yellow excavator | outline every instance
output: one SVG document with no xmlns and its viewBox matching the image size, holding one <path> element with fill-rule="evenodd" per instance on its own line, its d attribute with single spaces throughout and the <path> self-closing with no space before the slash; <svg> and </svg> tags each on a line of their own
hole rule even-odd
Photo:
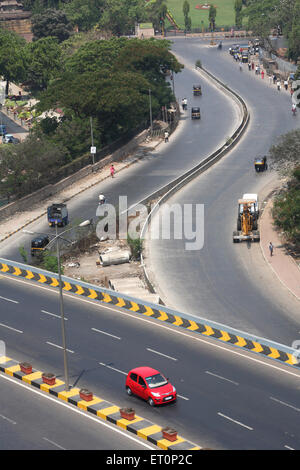
<svg viewBox="0 0 300 470">
<path fill-rule="evenodd" d="M 257 228 L 257 220 L 258 214 L 253 209 L 258 202 L 254 199 L 242 199 L 238 200 L 239 208 L 237 223 L 237 231 L 233 231 L 233 242 L 236 243 L 243 241 L 248 241 L 259 242 L 260 238 L 260 234 Z"/>
</svg>

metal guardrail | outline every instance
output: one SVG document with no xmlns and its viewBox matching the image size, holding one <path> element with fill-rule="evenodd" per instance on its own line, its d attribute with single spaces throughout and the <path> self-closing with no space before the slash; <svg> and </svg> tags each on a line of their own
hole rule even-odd
<svg viewBox="0 0 300 470">
<path fill-rule="evenodd" d="M 300 364 L 298 359 L 299 355 L 299 351 L 282 344 L 237 330 L 228 326 L 189 314 L 180 312 L 162 305 L 157 305 L 131 296 L 125 295 L 115 291 L 103 288 L 62 275 L 62 287 L 63 291 L 94 300 L 112 307 L 117 307 L 121 310 L 130 311 L 174 326 L 200 334 L 206 337 L 210 337 L 229 344 L 264 356 L 294 367 L 299 368 Z M 0 273 L 15 278 L 21 278 L 56 289 L 59 287 L 59 278 L 57 274 L 43 270 L 24 264 L 0 258 Z"/>
</svg>

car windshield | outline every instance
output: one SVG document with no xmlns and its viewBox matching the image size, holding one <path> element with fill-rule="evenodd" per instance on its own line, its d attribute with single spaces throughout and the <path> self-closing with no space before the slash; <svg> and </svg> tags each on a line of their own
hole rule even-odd
<svg viewBox="0 0 300 470">
<path fill-rule="evenodd" d="M 167 384 L 168 383 L 164 376 L 160 374 L 155 374 L 157 375 L 150 376 L 146 378 L 146 381 L 150 389 L 151 388 L 155 388 L 160 387 Z"/>
</svg>

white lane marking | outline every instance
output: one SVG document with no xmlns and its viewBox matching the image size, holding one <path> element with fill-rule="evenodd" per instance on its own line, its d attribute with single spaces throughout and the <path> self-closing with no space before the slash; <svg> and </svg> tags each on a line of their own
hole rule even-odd
<svg viewBox="0 0 300 470">
<path fill-rule="evenodd" d="M 189 398 L 187 398 L 178 394 L 177 393 L 177 397 L 178 397 L 184 400 L 189 401 Z"/>
<path fill-rule="evenodd" d="M 50 342 L 46 341 L 47 344 L 60 349 L 63 349 L 63 347 Z M 67 349 L 65 350 L 70 353 L 74 353 L 74 351 Z"/>
<path fill-rule="evenodd" d="M 57 317 L 55 318 L 61 319 L 61 316 L 56 314 L 54 314 L 45 310 L 41 310 L 41 312 L 46 314 L 50 316 Z M 65 320 L 67 321 L 68 320 L 65 316 L 64 319 Z"/>
<path fill-rule="evenodd" d="M 9 326 L 2 323 L 0 323 L 0 326 L 2 326 L 9 329 L 19 333 L 23 333 L 23 331 L 19 330 Z"/>
<path fill-rule="evenodd" d="M 292 372 L 284 367 L 291 367 L 283 363 L 280 367 L 266 361 L 270 359 L 262 358 L 265 360 L 259 359 L 255 356 L 251 357 L 251 353 L 241 348 L 239 353 L 238 348 L 231 349 L 230 345 L 223 346 L 219 344 L 212 339 L 209 340 L 199 336 L 194 336 L 192 332 L 186 333 L 177 329 L 168 327 L 165 323 L 157 323 L 144 317 L 135 315 L 134 313 L 126 312 L 126 310 L 121 311 L 113 307 L 92 301 L 79 296 L 75 297 L 73 293 L 64 292 L 64 296 L 68 296 L 72 300 L 81 301 L 89 304 L 96 308 L 102 308 L 117 313 L 123 317 L 126 316 L 133 320 L 151 324 L 152 329 L 153 327 L 162 328 L 173 333 L 190 339 L 205 344 L 205 345 L 215 349 L 219 349 L 225 352 L 252 362 L 260 364 L 261 366 L 268 367 L 282 373 L 298 378 L 300 378 L 299 372 Z M 59 292 L 54 290 L 55 289 L 39 284 L 34 284 L 18 278 L 11 278 L 4 274 L 0 273 L 0 277 L 4 278 L 8 281 L 18 282 L 24 284 L 28 287 L 31 286 L 31 287 L 45 290 L 50 293 L 52 292 L 55 295 L 59 295 Z"/>
<path fill-rule="evenodd" d="M 295 449 L 290 447 L 286 445 L 284 447 L 288 449 L 289 450 L 295 450 Z"/>
<path fill-rule="evenodd" d="M 15 424 L 13 425 L 17 424 L 17 423 L 9 418 L 8 418 L 5 416 L 1 414 L 0 413 L 0 417 L 5 420 L 11 423 L 11 424 Z"/>
<path fill-rule="evenodd" d="M 300 409 L 295 407 L 294 406 L 279 400 L 280 399 L 273 398 L 275 397 L 270 397 L 270 399 L 283 405 L 293 409 L 294 410 L 298 412 L 300 412 Z"/>
<path fill-rule="evenodd" d="M 20 301 L 16 301 L 5 297 L 0 296 L 0 299 L 8 301 L 14 303 L 18 304 L 19 302 Z"/>
<path fill-rule="evenodd" d="M 94 328 L 92 328 L 90 329 L 96 332 L 101 333 L 108 336 L 112 337 L 116 339 L 121 340 L 121 338 L 112 334 L 105 332 L 101 330 Z"/>
<path fill-rule="evenodd" d="M 66 449 L 53 441 L 52 441 L 45 437 L 43 437 L 43 441 L 44 440 L 48 442 L 54 446 L 62 450 L 66 450 Z"/>
<path fill-rule="evenodd" d="M 114 431 L 119 434 L 126 438 L 131 440 L 151 450 L 157 449 L 156 445 L 151 446 L 147 444 L 141 440 L 141 441 L 126 433 L 119 428 L 115 428 L 114 425 L 111 425 L 106 422 L 94 417 L 67 403 L 56 399 L 47 394 L 41 392 L 22 383 L 17 380 L 5 375 L 0 374 L 0 378 L 7 380 L 33 393 L 35 393 L 44 398 L 56 403 L 56 404 L 64 407 L 69 409 L 69 410 L 79 414 L 86 418 L 90 419 L 98 424 L 108 428 L 112 431 Z"/>
<path fill-rule="evenodd" d="M 177 361 L 178 359 L 172 357 L 157 351 L 153 350 L 149 348 L 146 348 L 147 350 L 151 352 L 165 357 L 174 361 Z"/>
<path fill-rule="evenodd" d="M 222 417 L 239 425 L 246 428 L 247 429 L 252 430 L 254 429 L 244 424 L 229 417 L 219 412 L 217 414 Z"/>
<path fill-rule="evenodd" d="M 231 380 L 222 376 L 220 376 L 209 371 L 206 371 L 204 372 L 215 377 L 229 382 L 234 384 L 235 385 L 239 385 L 238 383 Z"/>
<path fill-rule="evenodd" d="M 99 364 L 105 367 L 118 372 L 127 376 L 128 373 L 115 368 L 111 366 L 105 364 L 101 362 L 99 362 Z"/>
</svg>

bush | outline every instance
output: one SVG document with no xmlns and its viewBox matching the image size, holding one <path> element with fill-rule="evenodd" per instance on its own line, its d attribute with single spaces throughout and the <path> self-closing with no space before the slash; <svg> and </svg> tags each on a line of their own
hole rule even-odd
<svg viewBox="0 0 300 470">
<path fill-rule="evenodd" d="M 142 251 L 142 241 L 140 238 L 132 239 L 128 233 L 127 238 L 127 242 L 131 250 L 132 256 L 134 260 L 140 260 L 140 256 Z"/>
</svg>

